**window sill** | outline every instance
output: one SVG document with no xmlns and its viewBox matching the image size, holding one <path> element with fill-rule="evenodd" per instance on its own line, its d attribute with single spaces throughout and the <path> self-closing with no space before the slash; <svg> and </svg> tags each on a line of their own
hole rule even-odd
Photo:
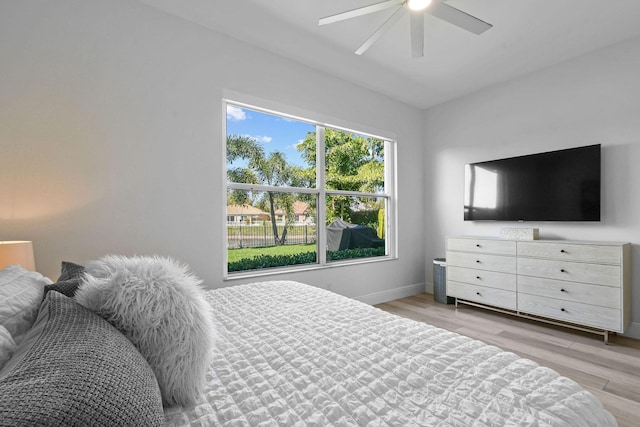
<svg viewBox="0 0 640 427">
<path fill-rule="evenodd" d="M 309 264 L 297 266 L 289 266 L 276 268 L 265 270 L 252 270 L 244 272 L 228 273 L 223 278 L 223 282 L 226 282 L 235 280 L 287 274 L 328 269 L 365 264 L 384 262 L 397 260 L 397 257 L 385 256 L 378 257 L 362 259 L 333 261 L 324 265 L 313 264 Z"/>
</svg>

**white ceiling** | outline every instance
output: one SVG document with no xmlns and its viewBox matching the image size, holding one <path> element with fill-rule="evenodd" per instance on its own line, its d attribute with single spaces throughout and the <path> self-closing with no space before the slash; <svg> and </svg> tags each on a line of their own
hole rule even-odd
<svg viewBox="0 0 640 427">
<path fill-rule="evenodd" d="M 362 57 L 352 53 L 387 19 L 393 9 L 320 27 L 318 18 L 375 3 L 382 0 L 138 0 L 144 3 L 315 68 L 376 91 L 419 108 L 426 108 L 621 41 L 630 38 L 640 36 L 640 0 L 448 0 L 448 4 L 494 25 L 492 29 L 478 36 L 429 15 L 425 16 L 425 49 L 423 58 L 411 59 L 408 13 L 404 14 Z"/>
</svg>

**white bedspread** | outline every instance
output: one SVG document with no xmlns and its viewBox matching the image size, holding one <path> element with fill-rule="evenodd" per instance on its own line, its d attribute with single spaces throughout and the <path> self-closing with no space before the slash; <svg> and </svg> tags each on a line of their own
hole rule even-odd
<svg viewBox="0 0 640 427">
<path fill-rule="evenodd" d="M 356 426 L 609 426 L 617 423 L 595 397 L 573 381 L 533 362 L 475 340 L 422 323 L 398 317 L 367 305 L 327 291 L 294 282 L 279 281 L 237 286 L 209 291 L 207 297 L 214 309 L 218 337 L 214 359 L 208 374 L 208 387 L 194 407 L 166 409 L 166 423 L 171 426 Z"/>
</svg>

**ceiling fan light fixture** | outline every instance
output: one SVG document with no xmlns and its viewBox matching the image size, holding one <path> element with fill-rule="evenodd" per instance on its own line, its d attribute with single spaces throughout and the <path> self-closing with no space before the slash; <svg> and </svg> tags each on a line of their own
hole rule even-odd
<svg viewBox="0 0 640 427">
<path fill-rule="evenodd" d="M 417 11 L 423 10 L 427 8 L 431 2 L 431 0 L 408 0 L 407 3 L 408 7 L 412 10 Z"/>
<path fill-rule="evenodd" d="M 409 8 L 412 57 L 416 58 L 423 57 L 424 51 L 424 15 L 428 14 L 470 32 L 478 35 L 491 28 L 492 25 L 465 12 L 448 5 L 444 0 L 389 0 L 385 0 L 377 3 L 336 14 L 319 19 L 318 25 L 325 25 L 393 8 L 396 9 L 355 52 L 358 55 L 362 55 L 380 38 L 382 34 L 396 22 L 403 13 Z"/>
</svg>

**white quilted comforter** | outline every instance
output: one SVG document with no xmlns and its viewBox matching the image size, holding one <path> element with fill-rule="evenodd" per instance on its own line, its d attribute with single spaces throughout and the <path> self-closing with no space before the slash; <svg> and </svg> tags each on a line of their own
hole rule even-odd
<svg viewBox="0 0 640 427">
<path fill-rule="evenodd" d="M 237 286 L 209 291 L 207 297 L 214 309 L 218 337 L 214 359 L 207 376 L 208 386 L 195 406 L 184 408 L 169 408 L 165 413 L 167 425 L 224 426 L 609 426 L 617 424 L 595 397 L 571 380 L 533 362 L 475 340 L 428 325 L 392 315 L 370 306 L 324 290 L 294 282 L 278 281 Z"/>
</svg>

